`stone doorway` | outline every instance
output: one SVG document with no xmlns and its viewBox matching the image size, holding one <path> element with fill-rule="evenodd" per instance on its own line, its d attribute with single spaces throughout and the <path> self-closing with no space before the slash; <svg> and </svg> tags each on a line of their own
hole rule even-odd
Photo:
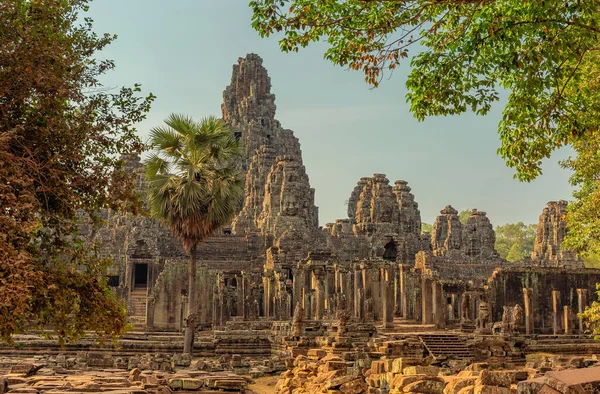
<svg viewBox="0 0 600 394">
<path fill-rule="evenodd" d="M 144 288 L 148 286 L 148 263 L 136 263 L 134 267 L 134 288 Z"/>
<path fill-rule="evenodd" d="M 398 254 L 397 246 L 393 239 L 392 239 L 384 246 L 384 250 L 383 259 L 386 260 L 395 262 Z"/>
</svg>

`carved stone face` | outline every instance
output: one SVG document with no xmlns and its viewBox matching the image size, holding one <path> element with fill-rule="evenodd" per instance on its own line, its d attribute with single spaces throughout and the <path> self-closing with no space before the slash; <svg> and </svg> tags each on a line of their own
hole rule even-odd
<svg viewBox="0 0 600 394">
<path fill-rule="evenodd" d="M 286 195 L 284 198 L 282 206 L 283 215 L 288 216 L 297 216 L 299 212 L 300 207 L 299 203 L 294 195 Z"/>
</svg>

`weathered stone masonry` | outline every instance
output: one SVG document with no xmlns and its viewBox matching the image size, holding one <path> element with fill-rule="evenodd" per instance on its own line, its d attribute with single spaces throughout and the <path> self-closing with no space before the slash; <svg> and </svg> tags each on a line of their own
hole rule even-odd
<svg viewBox="0 0 600 394">
<path fill-rule="evenodd" d="M 507 311 L 522 308 L 525 315 L 523 332 L 571 333 L 583 330 L 575 314 L 592 301 L 594 285 L 600 278 L 598 271 L 585 269 L 575 255 L 560 248 L 566 230 L 563 219 L 566 201 L 550 202 L 541 215 L 532 259 L 519 265 L 510 264 L 500 258 L 494 248 L 495 233 L 485 212 L 473 210 L 464 225 L 460 222 L 457 211 L 449 205 L 440 211 L 431 234 L 421 234 L 421 219 L 417 202 L 407 182 L 399 179 L 392 184 L 382 173 L 360 179 L 348 199 L 348 217 L 319 227 L 315 195 L 303 164 L 298 139 L 275 119 L 275 97 L 271 92 L 271 82 L 259 56 L 249 55 L 234 65 L 231 82 L 223 94 L 222 116 L 245 146 L 246 153 L 239 166 L 246 174 L 244 203 L 233 222 L 203 244 L 197 252 L 199 312 L 202 329 L 238 328 L 240 322 L 289 334 L 330 321 L 346 322 L 365 334 L 374 323 L 384 329 L 399 322 L 492 332 L 494 322 L 506 320 Z M 107 274 L 121 297 L 126 298 L 131 321 L 145 330 L 181 330 L 187 306 L 187 257 L 179 244 L 162 225 L 150 218 L 116 215 L 108 210 L 105 214 L 106 226 L 98 230 L 82 229 L 90 237 L 100 242 L 103 254 L 116 262 Z M 139 192 L 145 192 L 143 169 L 137 159 L 129 161 L 130 171 L 137 171 Z"/>
</svg>

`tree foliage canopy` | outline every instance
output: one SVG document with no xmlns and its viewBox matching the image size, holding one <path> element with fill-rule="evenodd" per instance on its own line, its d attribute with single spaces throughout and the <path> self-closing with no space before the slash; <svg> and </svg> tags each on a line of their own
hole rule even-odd
<svg viewBox="0 0 600 394">
<path fill-rule="evenodd" d="M 87 8 L 87 0 L 7 0 L 0 3 L 0 175 L 0 338 L 10 342 L 11 335 L 35 327 L 53 326 L 61 341 L 82 335 L 85 330 L 94 330 L 101 335 L 116 336 L 125 330 L 125 311 L 101 278 L 109 262 L 98 257 L 95 249 L 76 237 L 81 213 L 98 223 L 96 212 L 102 208 L 135 210 L 137 205 L 129 177 L 123 170 L 120 156 L 140 153 L 142 146 L 132 125 L 143 119 L 154 96 L 138 97 L 139 85 L 114 92 L 104 90 L 99 78 L 114 67 L 112 60 L 98 60 L 96 54 L 116 37 L 109 35 L 99 36 L 92 31 L 92 20 L 81 15 Z"/>
<path fill-rule="evenodd" d="M 529 181 L 541 174 L 541 163 L 557 148 L 571 144 L 585 160 L 566 161 L 565 165 L 576 172 L 571 182 L 580 189 L 575 195 L 577 202 L 570 210 L 572 229 L 566 243 L 580 252 L 587 248 L 600 249 L 600 194 L 596 170 L 592 166 L 600 167 L 598 127 L 600 123 L 600 99 L 598 58 L 600 26 L 600 1 L 535 0 L 531 1 L 467 0 L 462 1 L 446 0 L 335 1 L 285 0 L 252 0 L 253 26 L 262 37 L 281 32 L 280 47 L 283 52 L 297 51 L 315 41 L 326 41 L 328 46 L 323 56 L 335 64 L 364 72 L 366 81 L 376 88 L 384 76 L 408 61 L 412 69 L 406 82 L 411 111 L 419 121 L 428 116 L 461 114 L 467 111 L 485 115 L 504 91 L 508 96 L 498 128 L 501 142 L 499 153 L 510 167 L 515 168 L 517 179 Z"/>
<path fill-rule="evenodd" d="M 533 224 L 527 225 L 521 222 L 516 223 L 510 223 L 503 225 L 497 226 L 495 230 L 496 238 L 495 247 L 501 257 L 506 259 L 511 262 L 516 262 L 521 260 L 526 257 L 530 256 L 533 251 L 536 234 L 537 225 Z"/>
</svg>

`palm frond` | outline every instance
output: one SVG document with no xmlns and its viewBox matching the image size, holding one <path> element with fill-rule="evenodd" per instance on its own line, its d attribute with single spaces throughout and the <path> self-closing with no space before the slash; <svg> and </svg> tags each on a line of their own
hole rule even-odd
<svg viewBox="0 0 600 394">
<path fill-rule="evenodd" d="M 155 127 L 150 130 L 150 134 L 149 143 L 152 148 L 160 150 L 166 153 L 175 153 L 180 149 L 182 145 L 182 141 L 181 136 L 176 133 L 172 128 L 162 127 Z"/>
<path fill-rule="evenodd" d="M 223 120 L 213 117 L 206 118 L 197 123 L 189 116 L 173 114 L 164 121 L 168 127 L 155 127 L 151 133 L 151 142 L 154 152 L 146 161 L 150 192 L 149 197 L 152 215 L 159 218 L 170 227 L 174 235 L 181 240 L 184 246 L 188 251 L 223 225 L 231 220 L 240 208 L 243 192 L 244 181 L 236 168 L 241 152 L 241 146 Z"/>
<path fill-rule="evenodd" d="M 151 181 L 159 174 L 163 175 L 169 173 L 171 166 L 170 162 L 161 158 L 155 151 L 144 161 L 145 167 L 145 171 L 147 179 Z"/>
</svg>

